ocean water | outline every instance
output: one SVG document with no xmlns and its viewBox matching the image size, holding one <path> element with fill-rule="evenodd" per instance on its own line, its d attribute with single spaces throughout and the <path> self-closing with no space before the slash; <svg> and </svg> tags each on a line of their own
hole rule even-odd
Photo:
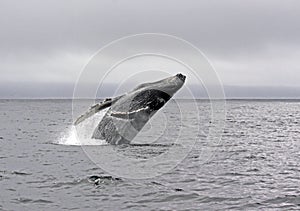
<svg viewBox="0 0 300 211">
<path fill-rule="evenodd" d="M 171 100 L 138 137 L 135 144 L 131 146 L 110 146 L 103 140 L 89 139 L 90 135 L 103 113 L 98 114 L 77 128 L 72 127 L 72 100 L 0 100 L 0 210 L 158 210 L 221 210 L 225 209 L 236 210 L 300 210 L 300 101 L 292 100 L 230 100 L 226 102 L 227 114 L 221 141 L 211 141 L 208 135 L 212 125 L 210 119 L 210 102 L 201 100 L 196 102 L 185 100 L 179 101 L 182 119 L 178 119 L 178 105 Z M 183 157 L 177 162 L 156 162 L 148 169 L 144 163 L 149 159 L 158 158 L 172 149 L 179 153 L 171 154 L 171 160 Z M 123 158 L 110 158 L 111 152 L 123 156 Z M 125 161 L 130 158 L 135 159 L 133 167 Z M 194 113 L 191 107 L 196 105 L 200 113 Z M 142 180 L 138 176 L 150 175 Z M 160 174 L 153 177 L 155 170 Z"/>
</svg>

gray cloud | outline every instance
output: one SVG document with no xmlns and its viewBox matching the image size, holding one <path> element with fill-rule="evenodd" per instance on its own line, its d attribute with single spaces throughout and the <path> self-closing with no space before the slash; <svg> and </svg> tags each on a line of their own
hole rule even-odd
<svg viewBox="0 0 300 211">
<path fill-rule="evenodd" d="M 71 84 L 75 82 L 81 70 L 95 51 L 112 41 L 126 35 L 148 32 L 156 32 L 174 35 L 187 40 L 202 50 L 213 64 L 225 85 L 234 86 L 270 86 L 274 87 L 297 86 L 300 79 L 300 64 L 299 60 L 300 52 L 300 2 L 296 0 L 281 1 L 277 0 L 257 0 L 191 1 L 158 0 L 148 1 L 132 0 L 70 1 L 47 0 L 43 1 L 32 0 L 24 1 L 5 0 L 0 2 L 0 72 L 1 76 L 0 81 L 14 83 L 35 83 L 39 86 L 44 83 L 60 83 Z"/>
</svg>

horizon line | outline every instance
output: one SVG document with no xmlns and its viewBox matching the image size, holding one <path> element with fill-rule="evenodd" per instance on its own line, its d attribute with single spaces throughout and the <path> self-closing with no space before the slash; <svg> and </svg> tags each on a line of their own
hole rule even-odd
<svg viewBox="0 0 300 211">
<path fill-rule="evenodd" d="M 269 97 L 233 97 L 227 98 L 225 97 L 224 99 L 220 98 L 174 98 L 170 100 L 300 100 L 300 97 L 273 97 L 267 98 Z M 0 96 L 0 100 L 103 100 L 110 97 L 98 98 L 72 98 L 66 97 L 68 98 L 62 97 L 49 97 L 41 98 L 43 97 L 33 98 L 20 97 L 16 98 L 1 98 Z"/>
</svg>

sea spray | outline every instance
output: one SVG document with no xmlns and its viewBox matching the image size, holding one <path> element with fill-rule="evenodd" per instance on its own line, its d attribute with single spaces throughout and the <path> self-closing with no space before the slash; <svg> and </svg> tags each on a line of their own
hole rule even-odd
<svg viewBox="0 0 300 211">
<path fill-rule="evenodd" d="M 60 138 L 56 141 L 56 144 L 69 145 L 105 145 L 108 143 L 104 140 L 96 139 L 91 138 L 94 131 L 100 121 L 101 121 L 105 114 L 108 109 L 105 109 L 96 114 L 82 122 L 76 126 L 72 125 L 68 127 L 66 131 L 64 131 Z"/>
</svg>

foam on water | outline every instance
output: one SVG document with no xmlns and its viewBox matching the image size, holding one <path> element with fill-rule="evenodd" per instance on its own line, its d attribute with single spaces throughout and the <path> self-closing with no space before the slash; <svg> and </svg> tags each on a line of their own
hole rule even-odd
<svg viewBox="0 0 300 211">
<path fill-rule="evenodd" d="M 60 139 L 58 139 L 56 143 L 58 144 L 67 145 L 105 145 L 108 143 L 104 140 L 96 139 L 91 138 L 94 131 L 100 121 L 101 121 L 105 114 L 108 109 L 105 109 L 87 119 L 76 126 L 73 125 L 68 128 L 62 135 Z"/>
</svg>

